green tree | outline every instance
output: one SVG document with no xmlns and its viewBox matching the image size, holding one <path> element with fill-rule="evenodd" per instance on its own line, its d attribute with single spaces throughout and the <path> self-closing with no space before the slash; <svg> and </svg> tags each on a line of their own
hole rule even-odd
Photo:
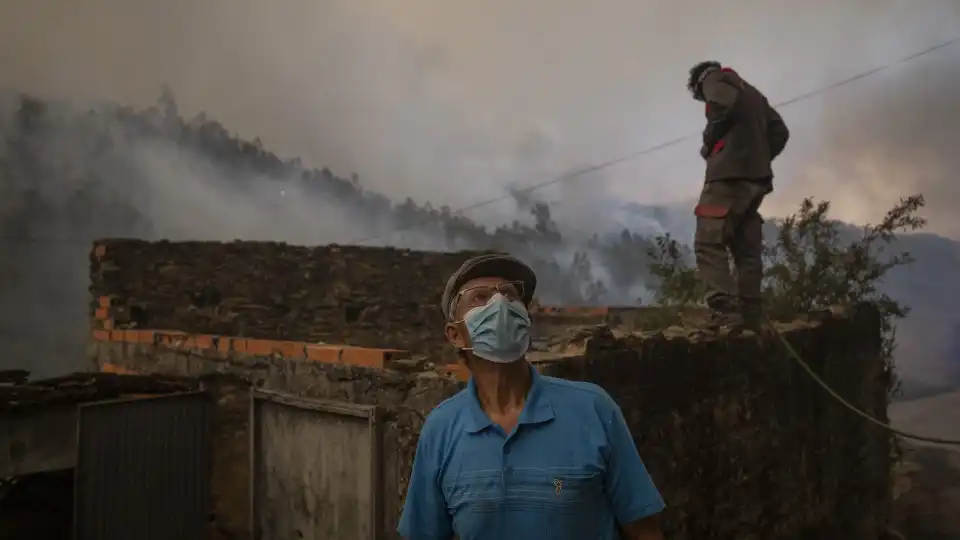
<svg viewBox="0 0 960 540">
<path fill-rule="evenodd" d="M 920 194 L 902 198 L 878 224 L 864 226 L 858 234 L 849 232 L 849 228 L 828 217 L 830 206 L 828 201 L 816 202 L 809 198 L 805 199 L 796 213 L 774 224 L 772 239 L 764 248 L 764 303 L 768 314 L 774 319 L 785 319 L 821 308 L 867 302 L 875 306 L 881 316 L 883 336 L 883 354 L 893 381 L 893 353 L 895 346 L 895 322 L 909 314 L 909 308 L 881 291 L 879 287 L 884 278 L 893 268 L 912 263 L 914 259 L 907 252 L 891 250 L 899 232 L 914 231 L 923 227 L 927 221 L 916 214 L 925 204 Z M 683 306 L 700 304 L 703 294 L 703 286 L 693 262 L 692 250 L 669 236 L 660 236 L 650 250 L 650 272 L 658 282 L 655 301 L 663 306 Z M 891 391 L 895 391 L 897 383 L 891 382 Z"/>
</svg>

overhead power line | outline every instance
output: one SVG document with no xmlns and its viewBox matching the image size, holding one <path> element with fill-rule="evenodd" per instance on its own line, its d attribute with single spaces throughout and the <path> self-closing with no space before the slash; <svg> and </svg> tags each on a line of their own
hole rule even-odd
<svg viewBox="0 0 960 540">
<path fill-rule="evenodd" d="M 479 201 L 457 209 L 454 213 L 462 213 L 512 198 L 519 194 L 526 194 L 548 186 L 574 180 L 593 172 L 609 168 L 668 148 L 695 137 L 693 133 L 653 145 L 621 156 L 597 163 L 563 174 L 549 180 L 514 190 L 512 193 Z M 938 51 L 960 43 L 960 35 L 947 41 L 942 42 L 928 48 L 844 79 L 773 105 L 777 108 L 783 108 L 828 92 Z M 429 218 L 393 229 L 387 233 L 367 236 L 354 241 L 349 244 L 361 244 L 429 223 Z"/>
</svg>

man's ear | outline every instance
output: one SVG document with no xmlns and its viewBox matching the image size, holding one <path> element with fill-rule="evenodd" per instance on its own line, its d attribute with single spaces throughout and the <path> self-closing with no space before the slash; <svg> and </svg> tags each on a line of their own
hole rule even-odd
<svg viewBox="0 0 960 540">
<path fill-rule="evenodd" d="M 464 321 L 447 323 L 444 330 L 447 341 L 458 349 L 470 348 L 470 343 L 469 336 Z"/>
</svg>

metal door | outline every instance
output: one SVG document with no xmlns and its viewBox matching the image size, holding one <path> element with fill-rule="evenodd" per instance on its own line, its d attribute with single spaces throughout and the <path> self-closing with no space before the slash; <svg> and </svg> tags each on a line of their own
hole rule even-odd
<svg viewBox="0 0 960 540">
<path fill-rule="evenodd" d="M 203 540 L 206 536 L 210 492 L 209 479 L 208 398 L 202 391 L 151 397 L 79 404 L 77 459 L 75 482 L 75 540 Z"/>
<path fill-rule="evenodd" d="M 379 427 L 376 407 L 344 403 L 304 399 L 270 392 L 254 391 L 251 410 L 251 500 L 253 540 L 377 540 L 379 525 Z"/>
</svg>

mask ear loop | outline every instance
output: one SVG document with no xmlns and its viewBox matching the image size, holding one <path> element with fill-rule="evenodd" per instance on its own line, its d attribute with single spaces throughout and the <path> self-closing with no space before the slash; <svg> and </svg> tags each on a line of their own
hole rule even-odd
<svg viewBox="0 0 960 540">
<path fill-rule="evenodd" d="M 464 352 L 468 352 L 472 353 L 474 349 L 472 346 L 472 342 L 470 342 L 470 334 L 466 324 L 466 316 L 458 321 L 454 321 L 453 324 L 457 326 L 460 333 L 463 337 L 464 341 L 470 346 L 464 347 L 460 347 L 456 349 L 459 351 Z"/>
<path fill-rule="evenodd" d="M 448 323 L 457 326 L 459 332 L 465 341 L 469 341 L 469 333 L 465 321 L 466 315 L 465 313 L 464 317 L 456 321 L 451 321 Z M 462 291 L 455 296 L 450 305 L 449 313 L 453 314 L 456 310 L 462 297 Z M 458 353 L 463 352 L 470 352 L 472 355 L 473 348 L 472 346 L 468 347 L 459 347 L 453 346 Z"/>
</svg>

